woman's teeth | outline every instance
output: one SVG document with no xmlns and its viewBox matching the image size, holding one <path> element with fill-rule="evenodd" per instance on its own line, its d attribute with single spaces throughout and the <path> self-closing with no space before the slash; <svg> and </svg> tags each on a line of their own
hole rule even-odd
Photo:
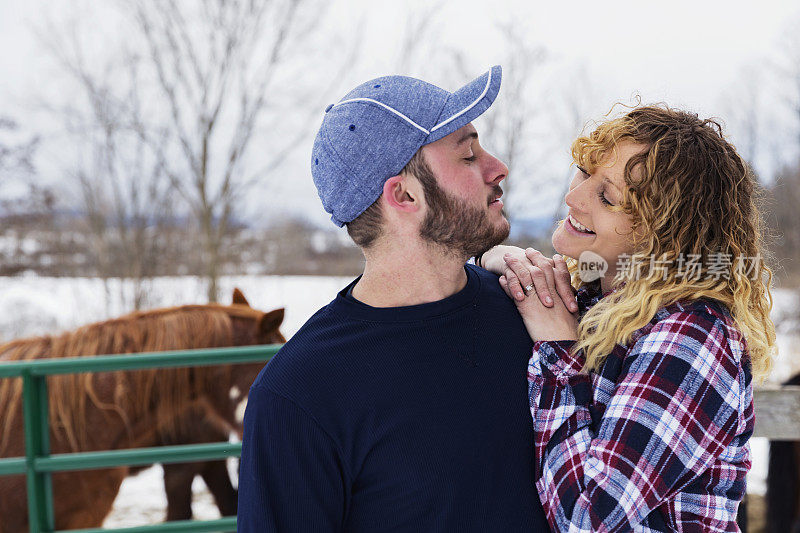
<svg viewBox="0 0 800 533">
<path fill-rule="evenodd" d="M 589 234 L 593 234 L 595 232 L 593 232 L 578 222 L 577 222 L 570 214 L 569 219 L 574 228 L 581 232 Z"/>
</svg>

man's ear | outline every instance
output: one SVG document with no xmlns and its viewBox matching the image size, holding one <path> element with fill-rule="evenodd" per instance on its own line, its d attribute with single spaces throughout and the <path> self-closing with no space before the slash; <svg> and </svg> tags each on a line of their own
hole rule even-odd
<svg viewBox="0 0 800 533">
<path fill-rule="evenodd" d="M 391 209 L 395 209 L 402 212 L 410 213 L 418 211 L 421 207 L 421 188 L 416 180 L 406 175 L 397 175 L 388 179 L 384 184 L 382 197 Z"/>
</svg>

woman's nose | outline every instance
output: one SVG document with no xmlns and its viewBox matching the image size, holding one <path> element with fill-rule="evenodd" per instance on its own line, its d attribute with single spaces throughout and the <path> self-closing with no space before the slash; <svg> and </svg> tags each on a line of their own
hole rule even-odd
<svg viewBox="0 0 800 533">
<path fill-rule="evenodd" d="M 585 187 L 581 187 L 581 185 L 573 182 L 571 185 L 569 190 L 565 196 L 565 202 L 568 207 L 581 211 L 586 211 Z"/>
</svg>

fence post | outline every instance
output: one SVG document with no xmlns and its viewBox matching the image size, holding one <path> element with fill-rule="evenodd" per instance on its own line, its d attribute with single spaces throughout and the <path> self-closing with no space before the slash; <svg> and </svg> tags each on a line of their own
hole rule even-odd
<svg viewBox="0 0 800 533">
<path fill-rule="evenodd" d="M 43 473 L 35 471 L 35 459 L 49 455 L 48 393 L 47 389 L 46 376 L 32 376 L 29 370 L 23 374 L 23 395 L 24 417 L 25 447 L 26 452 L 29 529 L 30 533 L 47 533 L 55 530 L 53 506 L 52 481 L 50 473 Z"/>
</svg>

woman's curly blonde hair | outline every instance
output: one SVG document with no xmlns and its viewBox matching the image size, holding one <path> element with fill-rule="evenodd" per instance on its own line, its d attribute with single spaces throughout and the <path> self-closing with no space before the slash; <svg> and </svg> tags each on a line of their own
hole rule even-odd
<svg viewBox="0 0 800 533">
<path fill-rule="evenodd" d="M 630 260 L 640 271 L 636 277 L 616 275 L 611 285 L 617 290 L 602 299 L 586 313 L 579 324 L 578 339 L 573 348 L 574 354 L 583 349 L 586 356 L 585 370 L 597 370 L 616 344 L 628 344 L 634 332 L 647 324 L 659 308 L 679 300 L 713 299 L 726 307 L 745 338 L 754 376 L 763 380 L 771 370 L 775 343 L 775 328 L 770 318 L 772 270 L 765 264 L 763 242 L 764 226 L 759 211 L 762 192 L 750 168 L 723 135 L 719 123 L 690 113 L 658 105 L 638 107 L 624 115 L 601 123 L 590 135 L 578 137 L 572 145 L 572 159 L 590 173 L 601 165 L 613 164 L 619 143 L 631 142 L 643 145 L 643 151 L 630 158 L 624 170 L 623 202 L 614 208 L 631 216 L 633 251 Z M 651 272 L 650 257 L 671 261 L 663 264 L 677 265 L 680 257 L 689 258 L 691 253 L 700 265 L 699 275 L 685 276 L 676 267 Z M 727 257 L 732 263 L 722 275 L 708 275 L 708 263 Z M 575 289 L 582 285 L 576 258 L 566 258 Z"/>
</svg>

